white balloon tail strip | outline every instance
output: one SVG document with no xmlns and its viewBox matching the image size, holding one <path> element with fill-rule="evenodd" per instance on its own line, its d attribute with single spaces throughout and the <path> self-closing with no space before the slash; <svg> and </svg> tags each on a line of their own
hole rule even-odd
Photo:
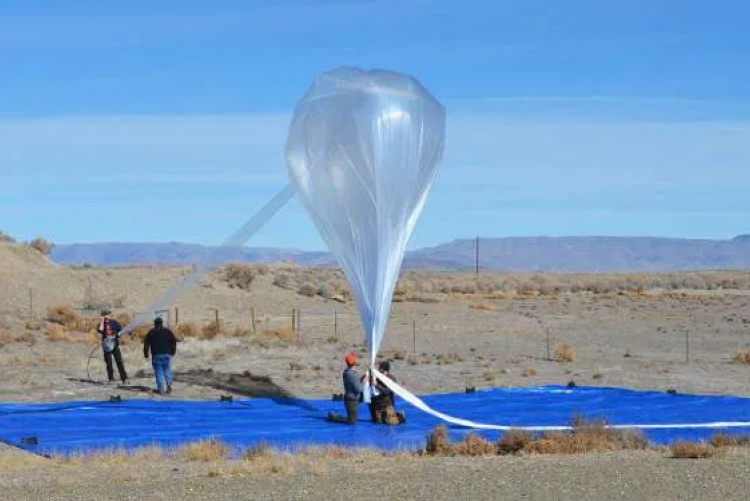
<svg viewBox="0 0 750 501">
<path fill-rule="evenodd" d="M 260 210 L 222 243 L 220 247 L 241 247 L 266 224 L 295 194 L 295 188 L 290 182 L 279 192 Z M 190 287 L 206 278 L 218 265 L 206 267 L 197 265 L 192 273 L 176 284 L 139 314 L 123 329 L 123 333 L 130 332 L 143 323 L 151 321 L 157 312 L 165 310 L 172 304 Z"/>
<path fill-rule="evenodd" d="M 446 422 L 469 428 L 507 431 L 512 429 L 526 431 L 569 431 L 575 429 L 570 425 L 549 426 L 540 425 L 536 426 L 519 426 L 479 423 L 469 420 L 451 416 L 433 409 L 418 397 L 375 369 L 370 369 L 375 377 L 381 381 L 397 395 L 413 406 Z M 736 421 L 720 421 L 718 422 L 694 423 L 670 423 L 648 424 L 623 424 L 605 425 L 605 428 L 614 429 L 696 429 L 707 428 L 711 429 L 726 428 L 750 428 L 750 422 Z"/>
</svg>

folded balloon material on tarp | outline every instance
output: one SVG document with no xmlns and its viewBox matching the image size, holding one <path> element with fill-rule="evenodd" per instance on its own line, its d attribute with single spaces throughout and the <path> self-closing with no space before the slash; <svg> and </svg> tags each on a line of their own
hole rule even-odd
<svg viewBox="0 0 750 501">
<path fill-rule="evenodd" d="M 407 411 L 407 423 L 394 427 L 370 423 L 366 406 L 362 404 L 357 425 L 351 426 L 326 422 L 328 411 L 342 412 L 343 402 L 327 400 L 264 399 L 222 401 L 126 400 L 119 402 L 76 402 L 41 404 L 0 404 L 0 440 L 39 454 L 60 455 L 117 447 L 132 448 L 156 444 L 168 448 L 211 437 L 220 438 L 238 451 L 262 443 L 283 449 L 293 449 L 314 445 L 416 450 L 424 447 L 428 433 L 444 421 L 428 413 L 414 412 L 398 398 L 397 409 Z M 716 432 L 747 435 L 750 431 L 750 399 L 727 396 L 700 396 L 608 388 L 546 386 L 534 388 L 480 390 L 473 393 L 430 395 L 422 398 L 431 408 L 459 413 L 463 419 L 512 427 L 527 427 L 538 429 L 566 427 L 576 415 L 592 420 L 602 419 L 614 425 L 640 425 L 645 437 L 655 444 L 668 444 L 677 440 L 707 440 Z M 503 430 L 474 429 L 448 424 L 449 434 L 456 441 L 469 431 L 493 440 L 503 435 Z"/>
</svg>

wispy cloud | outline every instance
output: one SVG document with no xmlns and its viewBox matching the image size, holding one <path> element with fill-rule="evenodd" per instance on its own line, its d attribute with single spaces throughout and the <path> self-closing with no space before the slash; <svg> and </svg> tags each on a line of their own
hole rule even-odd
<svg viewBox="0 0 750 501">
<path fill-rule="evenodd" d="M 649 123 L 614 121 L 595 123 L 560 120 L 510 120 L 496 116 L 463 114 L 449 116 L 446 155 L 413 245 L 435 243 L 461 235 L 485 235 L 606 232 L 628 234 L 685 234 L 689 236 L 726 236 L 743 231 L 743 217 L 750 221 L 750 199 L 744 193 L 750 181 L 750 122 Z M 252 114 L 248 115 L 90 117 L 0 121 L 0 228 L 23 235 L 42 233 L 60 241 L 141 240 L 160 235 L 160 239 L 217 242 L 289 181 L 283 155 L 289 114 Z M 295 205 L 280 215 L 254 242 L 265 245 L 321 246 L 315 232 L 300 206 Z M 112 223 L 103 228 L 80 223 L 95 216 Z M 149 220 L 159 220 L 157 229 L 145 228 Z"/>
</svg>

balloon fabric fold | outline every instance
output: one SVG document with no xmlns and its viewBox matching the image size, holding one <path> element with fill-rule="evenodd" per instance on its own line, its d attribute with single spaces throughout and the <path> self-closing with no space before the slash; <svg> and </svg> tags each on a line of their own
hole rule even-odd
<svg viewBox="0 0 750 501">
<path fill-rule="evenodd" d="M 297 105 L 292 118 L 285 151 L 289 173 L 298 195 L 329 249 L 334 255 L 349 281 L 367 338 L 370 367 L 374 364 L 385 330 L 395 289 L 407 244 L 422 210 L 443 155 L 445 132 L 445 108 L 412 76 L 381 70 L 366 71 L 350 67 L 341 67 L 320 75 Z"/>
</svg>

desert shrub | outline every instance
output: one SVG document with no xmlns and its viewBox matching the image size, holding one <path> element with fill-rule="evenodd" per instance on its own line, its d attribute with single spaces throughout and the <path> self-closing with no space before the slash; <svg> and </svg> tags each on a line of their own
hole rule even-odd
<svg viewBox="0 0 750 501">
<path fill-rule="evenodd" d="M 635 430 L 624 430 L 607 428 L 605 423 L 600 421 L 586 422 L 578 418 L 574 418 L 571 424 L 572 430 L 568 432 L 546 432 L 529 443 L 525 450 L 531 453 L 544 454 L 580 454 L 588 452 L 603 452 L 607 451 L 644 449 L 648 448 L 648 443 L 641 433 Z"/>
<path fill-rule="evenodd" d="M 121 324 L 120 325 L 124 327 L 128 325 L 129 325 L 132 320 L 132 318 L 130 314 L 126 313 L 120 313 L 114 317 L 117 322 Z"/>
<path fill-rule="evenodd" d="M 3 330 L 1 331 L 0 332 L 0 348 L 5 346 L 13 342 L 13 339 L 11 335 L 8 331 L 4 330 Z"/>
<path fill-rule="evenodd" d="M 285 273 L 280 273 L 275 275 L 272 284 L 283 289 L 289 289 L 293 286 L 293 282 L 292 278 L 289 274 Z"/>
<path fill-rule="evenodd" d="M 34 346 L 37 341 L 35 335 L 31 332 L 26 332 L 21 334 L 15 338 L 15 342 L 20 343 L 24 343 L 30 346 Z"/>
<path fill-rule="evenodd" d="M 177 455 L 189 461 L 196 461 L 209 462 L 224 459 L 228 456 L 230 449 L 228 445 L 216 438 L 211 438 L 188 444 L 177 450 Z"/>
<path fill-rule="evenodd" d="M 32 320 L 26 320 L 24 323 L 24 328 L 27 330 L 38 331 L 42 329 L 42 325 L 40 322 Z"/>
<path fill-rule="evenodd" d="M 477 456 L 482 456 L 496 453 L 496 445 L 489 441 L 473 433 L 468 433 L 463 440 L 452 447 L 452 451 L 454 455 Z"/>
<path fill-rule="evenodd" d="M 532 367 L 528 367 L 523 371 L 522 376 L 527 377 L 532 377 L 537 375 L 538 374 L 536 369 Z"/>
<path fill-rule="evenodd" d="M 56 323 L 52 323 L 47 326 L 46 333 L 47 339 L 52 342 L 66 342 L 71 340 L 65 327 Z"/>
<path fill-rule="evenodd" d="M 51 253 L 54 247 L 52 243 L 41 237 L 37 237 L 27 244 L 34 249 L 47 257 Z"/>
<path fill-rule="evenodd" d="M 270 445 L 264 442 L 259 442 L 259 443 L 245 450 L 242 456 L 244 460 L 252 461 L 260 459 L 267 458 L 274 455 L 274 452 Z"/>
<path fill-rule="evenodd" d="M 750 436 L 745 436 L 729 435 L 718 433 L 712 436 L 709 443 L 713 446 L 718 448 L 723 447 L 731 447 L 746 446 L 750 445 Z"/>
<path fill-rule="evenodd" d="M 290 327 L 286 327 L 281 329 L 275 330 L 264 330 L 260 333 L 261 337 L 268 339 L 281 341 L 285 343 L 292 343 L 297 341 L 297 336 L 295 332 Z"/>
<path fill-rule="evenodd" d="M 238 326 L 237 326 L 227 333 L 228 336 L 238 338 L 246 337 L 248 336 L 250 332 L 248 329 Z"/>
<path fill-rule="evenodd" d="M 497 453 L 501 455 L 518 454 L 527 449 L 534 438 L 534 435 L 529 432 L 511 429 L 503 434 L 496 444 Z"/>
<path fill-rule="evenodd" d="M 447 431 L 447 427 L 444 425 L 439 425 L 431 431 L 427 439 L 425 450 L 427 454 L 439 455 L 450 454 L 452 451 L 452 446 Z"/>
<path fill-rule="evenodd" d="M 463 360 L 458 354 L 454 352 L 449 352 L 451 353 L 439 354 L 436 358 L 435 362 L 439 365 L 450 365 L 456 363 L 462 362 Z"/>
<path fill-rule="evenodd" d="M 737 350 L 735 353 L 733 358 L 736 363 L 750 364 L 750 350 Z"/>
<path fill-rule="evenodd" d="M 46 320 L 66 327 L 73 324 L 79 320 L 79 316 L 70 304 L 53 304 L 48 307 L 47 310 Z"/>
<path fill-rule="evenodd" d="M 484 303 L 474 303 L 469 306 L 471 309 L 483 311 L 490 311 L 494 310 L 494 306 L 490 304 Z"/>
<path fill-rule="evenodd" d="M 138 340 L 143 341 L 152 327 L 147 323 L 143 323 L 135 328 L 132 332 L 133 337 Z"/>
<path fill-rule="evenodd" d="M 575 361 L 577 357 L 577 354 L 574 348 L 567 344 L 563 343 L 555 346 L 555 360 L 562 363 L 567 363 Z"/>
<path fill-rule="evenodd" d="M 224 277 L 230 288 L 238 288 L 242 290 L 249 291 L 256 275 L 256 271 L 251 265 L 229 264 L 225 269 Z"/>
<path fill-rule="evenodd" d="M 670 449 L 673 458 L 691 458 L 695 459 L 702 458 L 708 458 L 713 457 L 716 453 L 716 448 L 710 444 L 704 442 L 694 443 L 678 441 L 671 444 Z"/>
<path fill-rule="evenodd" d="M 301 284 L 297 291 L 298 294 L 308 297 L 314 297 L 317 293 L 318 289 L 311 283 L 308 282 Z"/>
<path fill-rule="evenodd" d="M 185 322 L 177 325 L 175 329 L 175 336 L 181 339 L 192 338 L 197 338 L 201 337 L 201 328 L 194 323 L 190 322 Z"/>
<path fill-rule="evenodd" d="M 220 327 L 216 322 L 212 322 L 204 325 L 201 329 L 201 339 L 213 339 L 218 336 L 221 332 Z"/>
<path fill-rule="evenodd" d="M 1 231 L 0 229 L 0 242 L 6 242 L 15 243 L 16 241 L 13 237 L 7 234 L 3 233 L 2 229 Z"/>
</svg>

